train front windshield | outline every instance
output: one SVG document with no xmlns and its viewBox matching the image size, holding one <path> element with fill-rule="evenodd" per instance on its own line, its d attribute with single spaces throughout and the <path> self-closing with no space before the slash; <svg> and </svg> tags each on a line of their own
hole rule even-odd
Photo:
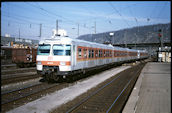
<svg viewBox="0 0 172 113">
<path fill-rule="evenodd" d="M 65 56 L 70 56 L 71 54 L 71 45 L 66 45 L 56 44 L 54 45 L 53 46 L 53 53 L 54 55 Z"/>
<path fill-rule="evenodd" d="M 40 55 L 49 55 L 50 53 L 50 49 L 51 45 L 49 44 L 40 44 L 38 47 L 38 49 L 37 54 Z"/>
</svg>

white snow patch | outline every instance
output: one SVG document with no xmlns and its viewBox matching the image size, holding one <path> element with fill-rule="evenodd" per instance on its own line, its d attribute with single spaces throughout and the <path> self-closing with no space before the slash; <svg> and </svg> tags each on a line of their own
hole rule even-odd
<svg viewBox="0 0 172 113">
<path fill-rule="evenodd" d="M 68 87 L 55 92 L 47 95 L 41 98 L 31 102 L 19 107 L 9 111 L 9 112 L 6 113 L 47 113 L 63 104 L 64 104 L 75 98 L 80 95 L 86 92 L 90 89 L 97 86 L 99 84 L 111 77 L 124 70 L 131 67 L 132 66 L 120 66 L 122 67 L 114 68 L 112 69 L 104 72 L 100 74 L 98 74 L 86 80 L 81 82 L 77 82 L 75 85 L 71 86 Z"/>
</svg>

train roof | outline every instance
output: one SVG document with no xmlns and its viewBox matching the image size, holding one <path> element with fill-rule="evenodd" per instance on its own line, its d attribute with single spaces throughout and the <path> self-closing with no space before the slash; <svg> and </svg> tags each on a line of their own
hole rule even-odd
<svg viewBox="0 0 172 113">
<path fill-rule="evenodd" d="M 13 48 L 10 46 L 1 46 L 1 48 Z"/>
<path fill-rule="evenodd" d="M 55 36 L 55 37 L 47 39 L 42 40 L 38 43 L 40 44 L 47 43 L 55 43 L 60 42 L 64 44 L 69 44 L 74 43 L 79 45 L 88 46 L 90 47 L 91 45 L 91 47 L 104 48 L 119 50 L 124 51 L 129 51 L 138 52 L 136 51 L 144 52 L 144 50 L 138 50 L 126 48 L 119 47 L 115 46 L 102 44 L 98 43 L 92 42 L 87 41 L 73 38 L 67 37 L 63 37 Z"/>
<path fill-rule="evenodd" d="M 55 38 L 41 40 L 39 43 L 39 44 L 48 43 L 52 43 L 61 42 L 65 44 L 72 44 L 70 43 L 81 44 L 87 46 L 91 46 L 89 45 L 98 47 L 103 48 L 104 47 L 109 48 L 113 48 L 113 46 L 112 45 L 108 45 L 92 42 L 86 41 L 72 38 L 66 37 L 53 37 Z"/>
</svg>

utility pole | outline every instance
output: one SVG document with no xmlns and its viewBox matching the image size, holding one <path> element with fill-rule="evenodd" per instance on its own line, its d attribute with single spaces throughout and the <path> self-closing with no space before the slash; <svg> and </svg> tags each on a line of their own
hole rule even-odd
<svg viewBox="0 0 172 113">
<path fill-rule="evenodd" d="M 127 48 L 126 39 L 126 29 L 124 35 L 124 36 L 125 48 Z"/>
<path fill-rule="evenodd" d="M 58 20 L 56 20 L 56 33 L 58 36 Z"/>
<path fill-rule="evenodd" d="M 135 32 L 136 39 L 135 44 L 135 50 L 136 48 L 137 38 L 138 38 Z"/>
<path fill-rule="evenodd" d="M 137 32 L 139 35 L 139 27 L 137 19 L 135 17 L 135 20 L 137 24 Z M 135 48 L 136 50 L 136 45 L 137 41 L 135 43 Z M 139 36 L 136 36 L 136 41 L 138 37 Z M 135 35 L 136 35 L 136 34 L 135 33 Z"/>
<path fill-rule="evenodd" d="M 19 41 L 20 39 L 20 27 L 19 29 Z"/>
<path fill-rule="evenodd" d="M 163 49 L 163 30 L 162 28 L 162 32 L 161 43 L 161 49 Z"/>
<path fill-rule="evenodd" d="M 160 46 L 159 48 L 159 57 L 158 61 L 162 62 L 162 58 L 163 44 L 163 29 L 159 29 L 158 34 L 159 39 L 160 43 L 161 48 Z"/>
</svg>

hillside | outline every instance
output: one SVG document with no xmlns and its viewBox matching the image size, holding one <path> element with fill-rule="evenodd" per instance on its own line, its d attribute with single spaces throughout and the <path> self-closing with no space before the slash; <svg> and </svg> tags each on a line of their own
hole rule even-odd
<svg viewBox="0 0 172 113">
<path fill-rule="evenodd" d="M 82 35 L 77 38 L 83 40 L 91 41 L 99 43 L 111 42 L 110 41 L 114 44 L 123 44 L 128 43 L 126 44 L 143 43 L 159 43 L 158 32 L 159 29 L 163 29 L 163 42 L 171 42 L 171 23 L 167 23 L 169 24 L 161 24 L 145 26 L 129 28 L 130 29 L 124 29 L 116 31 L 111 31 L 103 33 L 92 34 Z M 113 32 L 114 34 L 114 36 L 112 37 L 108 34 Z"/>
</svg>

